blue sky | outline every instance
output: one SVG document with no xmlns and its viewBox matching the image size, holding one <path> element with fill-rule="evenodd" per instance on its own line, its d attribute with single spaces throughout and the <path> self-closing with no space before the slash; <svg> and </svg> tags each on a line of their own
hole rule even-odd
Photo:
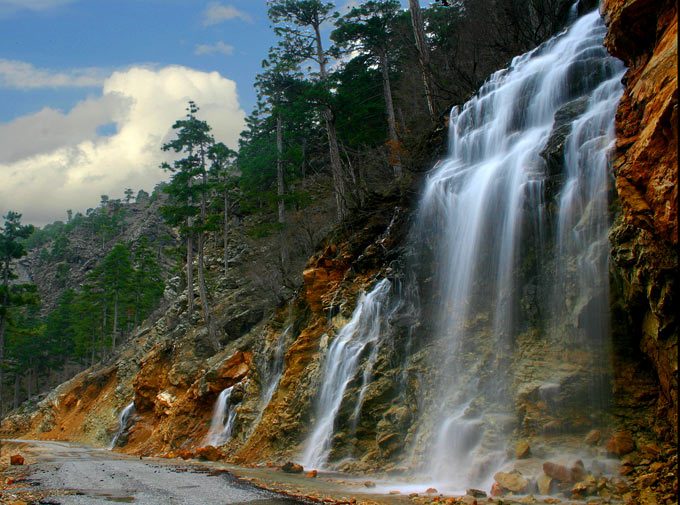
<svg viewBox="0 0 680 505">
<path fill-rule="evenodd" d="M 120 199 L 125 188 L 151 190 L 156 183 L 168 177 L 158 167 L 165 158 L 159 147 L 173 136 L 171 124 L 184 115 L 187 101 L 192 98 L 201 108 L 199 116 L 209 122 L 216 138 L 235 149 L 245 116 L 251 111 L 256 99 L 252 84 L 269 47 L 277 43 L 266 14 L 266 0 L 0 0 L 0 193 L 0 216 L 11 210 L 23 213 L 23 221 L 40 225 L 64 218 L 67 208 L 82 212 L 98 204 L 101 193 Z M 337 0 L 340 13 L 357 0 Z"/>
</svg>

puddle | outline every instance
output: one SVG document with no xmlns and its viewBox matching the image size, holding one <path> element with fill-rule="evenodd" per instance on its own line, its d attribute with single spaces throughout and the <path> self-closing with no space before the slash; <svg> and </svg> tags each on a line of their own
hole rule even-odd
<svg viewBox="0 0 680 505">
<path fill-rule="evenodd" d="M 99 489 L 77 489 L 74 494 L 78 495 L 101 499 L 112 502 L 121 503 L 133 503 L 135 499 L 133 490 L 125 489 L 118 490 L 114 489 L 105 490 Z"/>
</svg>

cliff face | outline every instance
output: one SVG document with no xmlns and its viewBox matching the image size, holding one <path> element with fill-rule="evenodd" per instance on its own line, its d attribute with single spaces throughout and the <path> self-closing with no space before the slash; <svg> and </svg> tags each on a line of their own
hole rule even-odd
<svg viewBox="0 0 680 505">
<path fill-rule="evenodd" d="M 678 387 L 677 318 L 677 254 L 678 236 L 677 203 L 678 120 L 677 61 L 677 4 L 672 1 L 630 0 L 607 0 L 602 7 L 609 30 L 605 44 L 611 53 L 625 62 L 629 69 L 624 79 L 625 91 L 616 115 L 617 140 L 613 166 L 620 210 L 610 234 L 612 246 L 612 266 L 616 295 L 614 319 L 622 317 L 619 346 L 629 346 L 628 353 L 639 361 L 650 360 L 660 388 L 656 420 L 657 430 L 665 438 L 677 438 Z M 663 427 L 665 419 L 671 422 L 675 429 L 669 431 Z M 644 357 L 637 356 L 636 348 L 644 353 Z"/>
</svg>

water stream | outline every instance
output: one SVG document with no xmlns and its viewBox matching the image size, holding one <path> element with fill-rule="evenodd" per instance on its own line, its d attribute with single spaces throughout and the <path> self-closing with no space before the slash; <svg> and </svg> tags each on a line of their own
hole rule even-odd
<svg viewBox="0 0 680 505">
<path fill-rule="evenodd" d="M 134 400 L 121 411 L 119 418 L 119 427 L 117 433 L 115 434 L 109 447 L 110 450 L 114 449 L 119 440 L 128 427 L 129 422 L 135 414 Z"/>
<path fill-rule="evenodd" d="M 211 445 L 215 447 L 222 445 L 228 441 L 231 436 L 237 415 L 237 411 L 236 406 L 230 404 L 230 400 L 234 385 L 221 391 L 214 407 L 210 427 L 203 444 L 205 446 Z"/>
</svg>

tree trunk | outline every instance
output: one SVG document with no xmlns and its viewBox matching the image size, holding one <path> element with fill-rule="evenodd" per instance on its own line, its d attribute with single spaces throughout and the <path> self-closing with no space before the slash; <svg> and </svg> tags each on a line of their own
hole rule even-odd
<svg viewBox="0 0 680 505">
<path fill-rule="evenodd" d="M 118 327 L 118 304 L 119 294 L 117 289 L 115 293 L 114 304 L 113 324 L 112 337 L 112 344 L 111 349 L 113 353 L 116 346 L 117 335 Z"/>
<path fill-rule="evenodd" d="M 400 144 L 397 133 L 396 126 L 396 121 L 391 91 L 389 72 L 389 63 L 386 52 L 384 50 L 380 58 L 380 63 L 382 74 L 383 88 L 386 107 L 389 134 L 390 138 L 390 162 L 393 167 L 395 177 L 399 178 L 403 176 L 403 172 L 400 151 Z"/>
<path fill-rule="evenodd" d="M 347 214 L 347 209 L 345 175 L 342 166 L 339 152 L 335 122 L 335 116 L 330 107 L 326 106 L 324 112 L 324 117 L 328 136 L 331 167 L 333 178 L 338 222 L 341 222 Z M 320 79 L 324 82 L 327 78 L 327 73 L 323 48 L 319 25 L 315 23 L 314 28 Z"/>
<path fill-rule="evenodd" d="M 434 86 L 430 73 L 429 54 L 424 32 L 424 26 L 421 9 L 418 0 L 409 0 L 409 5 L 413 30 L 414 34 L 415 43 L 418 54 L 422 72 L 426 98 L 429 112 L 432 122 L 436 122 L 436 108 L 434 98 L 435 93 Z"/>
<path fill-rule="evenodd" d="M 283 154 L 282 125 L 282 120 L 280 112 L 277 112 L 276 131 L 277 157 L 277 185 L 278 207 L 278 221 L 280 225 L 284 225 L 284 215 L 285 207 L 283 198 L 284 194 L 283 160 L 282 158 Z"/>
<path fill-rule="evenodd" d="M 13 405 L 13 409 L 17 409 L 18 407 L 19 385 L 19 374 L 17 370 L 14 374 L 14 384 Z"/>
<path fill-rule="evenodd" d="M 228 214 L 229 204 L 228 195 L 228 191 L 225 181 L 224 198 L 224 212 L 223 235 L 224 248 L 223 250 L 224 268 L 224 272 L 225 278 L 229 270 L 228 254 Z"/>
<path fill-rule="evenodd" d="M 198 267 L 199 291 L 205 322 L 208 328 L 209 339 L 216 353 L 222 348 L 217 338 L 213 320 L 208 302 L 205 284 L 204 271 L 204 247 L 205 233 L 202 229 L 198 231 Z M 206 211 L 207 204 L 205 190 L 201 192 L 201 225 L 205 225 L 207 212 Z M 207 181 L 207 176 L 205 170 L 203 170 L 202 179 L 203 177 L 203 187 L 205 188 Z"/>
</svg>

